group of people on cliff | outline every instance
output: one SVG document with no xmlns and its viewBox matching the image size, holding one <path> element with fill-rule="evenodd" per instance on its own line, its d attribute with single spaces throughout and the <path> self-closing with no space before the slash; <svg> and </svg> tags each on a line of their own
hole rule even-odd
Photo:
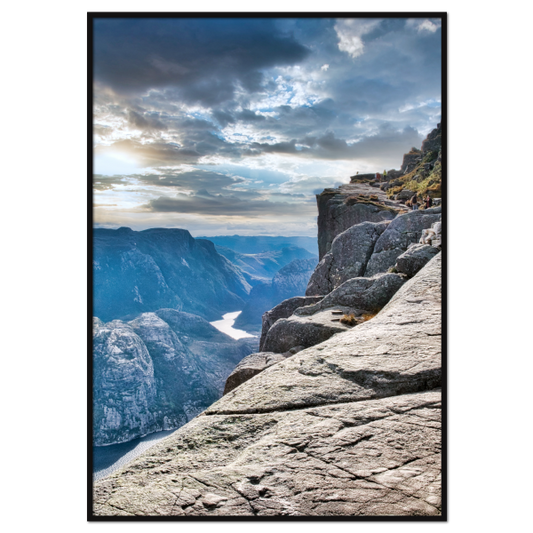
<svg viewBox="0 0 533 533">
<path fill-rule="evenodd" d="M 387 174 L 386 170 L 384 170 L 382 175 L 378 172 L 376 172 L 376 181 L 381 182 L 382 177 L 384 182 L 387 181 Z"/>
<path fill-rule="evenodd" d="M 419 210 L 419 206 L 418 197 L 416 193 L 410 200 L 410 204 L 412 208 L 412 210 Z M 433 201 L 431 197 L 428 194 L 426 197 L 423 201 L 425 205 L 425 209 L 429 209 L 433 205 Z"/>
</svg>

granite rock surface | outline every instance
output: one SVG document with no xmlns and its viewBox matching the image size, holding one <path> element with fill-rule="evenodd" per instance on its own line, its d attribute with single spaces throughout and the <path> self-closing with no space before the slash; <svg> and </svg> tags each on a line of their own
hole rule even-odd
<svg viewBox="0 0 533 533">
<path fill-rule="evenodd" d="M 395 218 L 377 240 L 372 255 L 369 260 L 365 270 L 365 276 L 370 277 L 381 272 L 386 272 L 390 267 L 394 266 L 398 257 L 406 251 L 411 244 L 418 243 L 422 236 L 423 231 L 431 227 L 433 223 L 440 221 L 441 215 L 441 207 L 437 207 L 424 210 L 411 211 Z"/>
<path fill-rule="evenodd" d="M 365 222 L 353 226 L 336 236 L 332 243 L 330 251 L 325 255 L 317 266 L 310 279 L 305 293 L 310 296 L 327 294 L 349 279 L 364 276 L 367 264 L 373 252 L 377 241 L 389 225 L 391 221 L 384 221 L 379 223 Z"/>
<path fill-rule="evenodd" d="M 262 325 L 261 336 L 259 345 L 259 349 L 263 351 L 264 342 L 267 334 L 271 326 L 278 320 L 282 318 L 287 318 L 292 315 L 297 308 L 313 304 L 321 300 L 322 296 L 294 296 L 296 297 L 286 299 L 274 307 L 269 311 L 265 312 L 262 317 Z"/>
<path fill-rule="evenodd" d="M 226 394 L 243 383 L 274 364 L 283 360 L 293 354 L 287 353 L 283 354 L 279 353 L 267 352 L 263 351 L 257 353 L 251 354 L 243 359 L 237 366 L 227 379 L 224 390 L 224 394 Z"/>
<path fill-rule="evenodd" d="M 306 348 L 320 343 L 328 339 L 336 333 L 347 331 L 350 327 L 340 322 L 340 318 L 343 314 L 338 314 L 330 309 L 319 311 L 309 316 L 299 316 L 294 314 L 288 318 L 277 320 L 267 333 L 263 347 L 263 350 L 276 353 L 284 353 L 297 346 L 302 346 Z"/>
<path fill-rule="evenodd" d="M 350 279 L 342 284 L 315 304 L 299 308 L 295 310 L 294 314 L 302 316 L 308 316 L 322 310 L 339 306 L 356 309 L 362 309 L 368 311 L 378 311 L 388 302 L 405 281 L 405 277 L 395 273 L 387 273 L 385 274 L 378 274 L 371 278 L 366 278 L 362 277 Z"/>
<path fill-rule="evenodd" d="M 371 320 L 274 364 L 234 389 L 189 423 L 120 470 L 94 484 L 94 514 L 102 516 L 164 515 L 185 516 L 387 516 L 435 516 L 441 513 L 440 445 L 441 315 L 441 254 L 437 254 L 419 273 L 404 284 L 381 311 Z"/>
<path fill-rule="evenodd" d="M 381 190 L 372 188 L 367 184 L 347 184 L 335 189 L 325 189 L 321 194 L 317 195 L 318 217 L 317 221 L 318 229 L 319 260 L 321 260 L 331 248 L 332 243 L 336 236 L 353 226 L 365 222 L 379 222 L 393 219 L 397 213 L 394 202 L 388 200 L 386 196 Z M 377 195 L 378 200 L 374 202 L 357 200 L 353 203 L 347 203 L 347 198 L 355 198 L 357 194 Z"/>
</svg>

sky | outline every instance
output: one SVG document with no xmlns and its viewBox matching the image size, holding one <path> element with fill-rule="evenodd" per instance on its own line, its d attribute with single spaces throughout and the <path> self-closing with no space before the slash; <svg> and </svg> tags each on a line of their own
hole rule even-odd
<svg viewBox="0 0 533 533">
<path fill-rule="evenodd" d="M 136 231 L 153 227 L 176 227 L 188 229 L 193 236 L 234 235 L 316 235 L 316 195 L 326 188 L 348 183 L 351 175 L 401 167 L 402 155 L 417 146 L 441 120 L 441 19 L 371 18 L 274 18 L 170 18 L 166 19 L 100 18 L 94 20 L 94 87 L 93 214 L 95 227 L 130 227 Z"/>
</svg>

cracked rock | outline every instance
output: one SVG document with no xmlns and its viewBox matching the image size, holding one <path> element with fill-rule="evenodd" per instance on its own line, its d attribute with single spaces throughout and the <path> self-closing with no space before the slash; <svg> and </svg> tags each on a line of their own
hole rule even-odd
<svg viewBox="0 0 533 533">
<path fill-rule="evenodd" d="M 440 251 L 437 248 L 426 244 L 413 244 L 408 249 L 408 250 L 398 257 L 394 268 L 399 272 L 411 277 L 420 271 L 427 263 L 433 257 Z"/>
<path fill-rule="evenodd" d="M 338 316 L 334 314 L 332 308 L 327 310 L 318 312 L 310 316 L 303 316 L 293 315 L 286 319 L 280 319 L 271 327 L 265 339 L 264 348 L 266 350 L 280 354 L 288 351 L 295 347 L 300 346 L 306 348 L 320 343 L 328 339 L 334 334 L 346 331 L 351 327 L 340 322 Z"/>
<path fill-rule="evenodd" d="M 98 516 L 130 515 L 163 516 L 437 516 L 441 514 L 441 431 L 440 426 L 441 328 L 441 254 L 437 254 L 416 276 L 404 284 L 385 307 L 373 319 L 273 365 L 227 394 L 203 413 L 124 467 L 94 485 L 94 514 Z"/>
<path fill-rule="evenodd" d="M 292 315 L 295 310 L 300 307 L 310 305 L 320 301 L 321 297 L 319 296 L 298 296 L 284 300 L 269 311 L 265 312 L 262 317 L 262 328 L 259 349 L 263 352 L 266 336 L 270 328 L 275 322 L 281 318 L 287 318 Z"/>
<path fill-rule="evenodd" d="M 336 236 L 331 245 L 331 249 L 322 259 L 312 275 L 307 286 L 306 294 L 310 296 L 327 294 L 349 279 L 363 276 L 377 240 L 391 222 L 387 220 L 378 223 L 364 222 L 353 226 Z"/>
<path fill-rule="evenodd" d="M 440 221 L 441 215 L 441 207 L 419 210 L 408 212 L 395 218 L 377 240 L 374 250 L 365 270 L 365 276 L 370 277 L 378 273 L 387 271 L 390 267 L 394 266 L 398 257 L 407 250 L 410 245 L 418 242 L 422 236 L 423 230 L 430 228 L 433 223 Z"/>
</svg>

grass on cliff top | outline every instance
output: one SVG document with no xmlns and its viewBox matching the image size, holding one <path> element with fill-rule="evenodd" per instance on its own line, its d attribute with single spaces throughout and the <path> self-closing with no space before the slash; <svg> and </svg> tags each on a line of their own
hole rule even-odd
<svg viewBox="0 0 533 533">
<path fill-rule="evenodd" d="M 383 202 L 378 199 L 377 195 L 371 195 L 370 197 L 360 194 L 346 197 L 344 201 L 345 205 L 351 206 L 357 204 L 373 205 L 380 208 L 381 210 L 385 210 L 396 213 L 398 211 L 390 206 L 386 206 Z"/>
<path fill-rule="evenodd" d="M 372 179 L 370 178 L 363 178 L 351 177 L 350 179 L 350 183 L 369 183 L 375 180 Z"/>
<path fill-rule="evenodd" d="M 436 152 L 430 152 L 414 170 L 398 179 L 403 183 L 398 186 L 387 189 L 387 196 L 390 198 L 397 194 L 404 189 L 411 190 L 420 197 L 424 197 L 428 195 L 433 198 L 440 197 L 441 193 L 442 171 L 442 167 L 441 162 L 436 162 L 430 174 L 425 178 L 419 182 L 414 179 L 417 174 L 422 170 L 424 164 L 431 161 L 427 156 L 431 154 L 433 158 L 437 158 Z"/>
</svg>

